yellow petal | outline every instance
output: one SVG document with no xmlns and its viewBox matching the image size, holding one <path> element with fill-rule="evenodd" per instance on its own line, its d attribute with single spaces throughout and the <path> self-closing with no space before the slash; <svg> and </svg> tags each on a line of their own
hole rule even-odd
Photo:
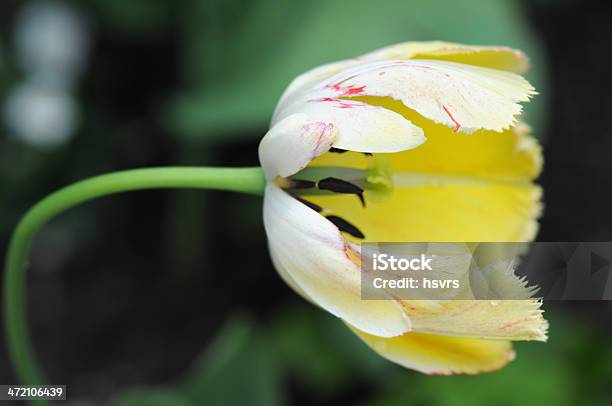
<svg viewBox="0 0 612 406">
<path fill-rule="evenodd" d="M 366 235 L 366 241 L 413 242 L 492 241 L 496 242 L 531 241 L 537 232 L 537 219 L 541 210 L 541 190 L 530 182 L 539 172 L 541 162 L 539 147 L 521 130 L 501 133 L 479 132 L 471 135 L 455 134 L 444 126 L 432 124 L 425 129 L 429 139 L 421 147 L 400 153 L 380 155 L 386 157 L 394 168 L 395 191 L 386 201 L 369 200 L 366 192 L 367 208 L 363 208 L 353 196 L 308 196 L 310 200 L 355 224 Z M 480 303 L 471 301 L 436 302 L 403 301 L 415 332 L 479 338 L 535 339 L 545 341 L 547 325 L 541 314 L 539 302 L 532 300 L 518 300 Z M 353 153 L 323 155 L 312 163 L 318 165 L 338 165 L 365 168 L 370 158 Z"/>
<path fill-rule="evenodd" d="M 366 210 L 353 202 L 352 196 L 332 196 L 308 197 L 314 202 L 346 219 L 364 232 L 367 241 L 424 241 L 428 242 L 463 241 L 524 241 L 532 239 L 537 228 L 536 218 L 539 212 L 539 188 L 529 184 L 515 186 L 486 182 L 472 185 L 448 184 L 418 186 L 396 189 L 390 200 L 382 204 L 370 203 Z M 540 303 L 532 300 L 500 301 L 494 305 L 488 302 L 481 304 L 469 301 L 458 300 L 440 304 L 436 302 L 404 302 L 414 331 L 456 336 L 545 340 L 547 325 L 540 312 Z"/>
<path fill-rule="evenodd" d="M 410 330 L 410 321 L 406 316 L 403 307 L 396 300 L 361 300 L 360 291 L 360 267 L 351 260 L 349 251 L 351 247 L 342 237 L 336 226 L 319 214 L 286 193 L 272 182 L 266 188 L 264 200 L 264 223 L 274 264 L 283 278 L 299 293 L 331 313 L 366 332 L 380 336 L 397 336 Z"/>
<path fill-rule="evenodd" d="M 523 123 L 499 133 L 485 130 L 480 130 L 470 134 L 455 133 L 446 126 L 432 122 L 404 105 L 401 101 L 385 97 L 356 97 L 355 99 L 399 113 L 424 131 L 427 141 L 416 148 L 398 153 L 379 155 L 389 162 L 394 173 L 450 175 L 466 178 L 493 180 L 508 182 L 528 181 L 538 177 L 542 167 L 542 153 L 541 148 L 535 139 L 529 135 L 529 127 Z M 367 168 L 371 159 L 363 154 L 349 152 L 344 154 L 325 154 L 311 162 L 310 166 L 339 166 L 363 169 Z"/>
<path fill-rule="evenodd" d="M 354 196 L 307 196 L 308 199 L 342 217 L 358 227 L 365 235 L 367 241 L 402 242 L 481 242 L 488 241 L 499 242 L 528 241 L 533 239 L 538 228 L 537 219 L 541 210 L 540 200 L 541 190 L 537 186 L 530 184 L 506 184 L 483 180 L 464 178 L 425 177 L 415 180 L 415 185 L 408 187 L 396 187 L 389 199 L 382 203 L 370 202 L 366 195 L 367 208 L 363 208 Z"/>
<path fill-rule="evenodd" d="M 364 193 L 369 204 L 366 210 L 352 196 L 313 196 L 310 200 L 335 212 L 360 228 L 370 241 L 428 242 L 481 241 L 507 242 L 532 240 L 537 230 L 537 218 L 541 211 L 541 189 L 530 181 L 538 175 L 541 167 L 541 152 L 539 146 L 521 127 L 500 133 L 480 131 L 470 135 L 453 133 L 447 127 L 430 123 L 425 129 L 429 139 L 418 148 L 400 153 L 378 155 L 388 160 L 393 168 L 395 187 L 392 195 L 385 201 L 368 200 L 368 192 Z M 360 154 L 348 152 L 344 154 L 328 153 L 314 160 L 311 165 L 331 166 L 335 165 L 366 169 L 371 158 Z"/>
<path fill-rule="evenodd" d="M 364 342 L 380 355 L 402 366 L 428 374 L 440 374 L 444 375 L 457 374 L 473 374 L 500 369 L 515 357 L 511 344 L 507 341 L 502 341 L 449 337 L 440 336 L 417 333 L 407 333 L 399 337 L 385 338 L 374 336 L 360 331 L 353 327 L 349 326 Z"/>
<path fill-rule="evenodd" d="M 529 65 L 525 54 L 519 50 L 498 46 L 476 46 L 437 41 L 428 42 L 407 42 L 389 46 L 365 55 L 361 58 L 370 60 L 395 59 L 431 59 L 442 60 L 509 71 L 523 74 L 528 70 Z"/>
</svg>

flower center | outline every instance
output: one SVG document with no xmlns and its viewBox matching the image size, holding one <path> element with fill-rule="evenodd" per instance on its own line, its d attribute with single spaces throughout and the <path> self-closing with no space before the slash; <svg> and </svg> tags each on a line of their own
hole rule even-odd
<svg viewBox="0 0 612 406">
<path fill-rule="evenodd" d="M 360 239 L 365 238 L 364 234 L 353 224 L 323 208 L 305 199 L 309 196 L 337 194 L 353 194 L 359 199 L 363 207 L 367 206 L 366 200 L 376 202 L 381 202 L 387 199 L 393 191 L 393 176 L 390 165 L 384 158 L 376 156 L 371 158 L 367 169 L 359 169 L 337 166 L 322 166 L 308 167 L 288 178 L 282 178 L 277 181 L 281 187 L 293 196 L 312 209 L 322 214 L 342 231 Z M 341 153 L 346 151 L 340 150 L 332 150 L 331 152 Z"/>
</svg>

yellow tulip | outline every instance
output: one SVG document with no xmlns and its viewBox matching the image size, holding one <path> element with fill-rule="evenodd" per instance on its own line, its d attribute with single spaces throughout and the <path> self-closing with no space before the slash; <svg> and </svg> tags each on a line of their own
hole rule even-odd
<svg viewBox="0 0 612 406">
<path fill-rule="evenodd" d="M 514 357 L 511 340 L 546 340 L 547 323 L 542 315 L 541 302 L 535 299 L 488 301 L 460 300 L 436 301 L 401 300 L 389 295 L 389 300 L 362 300 L 360 293 L 360 241 L 410 242 L 489 241 L 530 241 L 535 237 L 541 206 L 541 191 L 533 182 L 541 170 L 541 151 L 526 125 L 517 121 L 524 103 L 536 92 L 522 76 L 528 65 L 523 52 L 503 47 L 481 47 L 439 42 L 397 44 L 356 58 L 318 67 L 294 79 L 280 99 L 269 130 L 258 150 L 267 181 L 264 204 L 264 219 L 272 260 L 281 277 L 299 294 L 343 320 L 375 352 L 403 366 L 429 374 L 476 373 L 499 369 Z"/>
</svg>

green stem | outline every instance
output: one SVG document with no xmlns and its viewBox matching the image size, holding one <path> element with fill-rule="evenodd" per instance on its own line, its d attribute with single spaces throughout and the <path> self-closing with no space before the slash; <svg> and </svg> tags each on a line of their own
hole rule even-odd
<svg viewBox="0 0 612 406">
<path fill-rule="evenodd" d="M 261 168 L 257 167 L 241 168 L 183 167 L 168 167 L 128 170 L 94 177 L 66 187 L 46 197 L 29 210 L 21 220 L 13 233 L 6 259 L 4 281 L 4 318 L 9 352 L 19 380 L 22 384 L 39 385 L 45 383 L 43 374 L 35 359 L 26 321 L 25 295 L 25 274 L 28 251 L 32 240 L 38 230 L 53 217 L 74 206 L 95 198 L 122 192 L 146 189 L 171 188 L 213 189 L 262 195 L 265 184 L 265 180 Z"/>
</svg>

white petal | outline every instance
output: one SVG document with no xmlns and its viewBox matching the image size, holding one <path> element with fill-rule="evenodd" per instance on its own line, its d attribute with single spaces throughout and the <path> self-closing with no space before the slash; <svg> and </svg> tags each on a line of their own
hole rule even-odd
<svg viewBox="0 0 612 406">
<path fill-rule="evenodd" d="M 385 337 L 397 336 L 410 331 L 410 321 L 406 316 L 401 305 L 394 300 L 360 300 L 360 267 L 350 259 L 348 251 L 350 247 L 333 224 L 316 212 L 287 194 L 272 182 L 266 188 L 264 203 L 264 222 L 275 266 L 294 286 L 298 287 L 297 291 L 323 308 L 361 330 L 373 335 Z"/>
<path fill-rule="evenodd" d="M 319 66 L 308 71 L 300 75 L 292 81 L 283 93 L 278 103 L 273 117 L 277 117 L 277 111 L 284 105 L 289 104 L 291 99 L 296 95 L 311 88 L 315 84 L 336 74 L 346 69 L 361 63 L 361 61 L 354 59 L 349 59 Z M 275 119 L 271 120 L 274 124 Z"/>
<path fill-rule="evenodd" d="M 264 137 L 259 146 L 259 157 L 267 179 L 271 180 L 279 176 L 285 177 L 296 173 L 308 165 L 311 160 L 328 151 L 334 142 L 337 132 L 333 124 L 321 121 L 313 121 L 304 114 L 295 114 L 287 117 L 273 126 Z"/>
<path fill-rule="evenodd" d="M 312 93 L 317 96 L 305 95 L 304 99 L 315 97 L 365 97 L 369 96 L 386 97 L 401 100 L 403 104 L 435 122 L 469 131 L 480 129 L 499 131 L 509 127 L 515 123 L 515 116 L 522 112 L 520 102 L 528 101 L 535 92 L 532 86 L 521 76 L 503 71 L 449 62 L 422 60 L 377 62 L 350 69 L 325 81 Z"/>
<path fill-rule="evenodd" d="M 374 106 L 355 100 L 343 100 L 338 98 L 322 97 L 317 97 L 293 105 L 294 109 L 285 110 L 283 114 L 298 112 L 305 113 L 314 120 L 332 122 L 338 131 L 333 147 L 360 152 L 396 152 L 415 148 L 423 143 L 426 139 L 421 129 L 415 126 L 401 115 L 397 113 L 379 106 Z"/>
<path fill-rule="evenodd" d="M 290 273 L 285 270 L 277 256 L 276 252 L 272 249 L 271 244 L 268 244 L 270 253 L 271 260 L 273 264 L 279 275 L 283 281 L 297 293 L 304 298 L 314 304 L 316 304 L 297 283 L 293 278 Z"/>
<path fill-rule="evenodd" d="M 518 75 L 503 71 L 448 62 L 424 60 L 395 60 L 397 61 L 374 62 L 345 70 L 305 91 L 299 92 L 278 109 L 276 120 L 298 113 L 305 113 L 313 120 L 333 123 L 339 129 L 334 147 L 363 152 L 394 152 L 415 148 L 426 140 L 422 131 L 401 115 L 375 103 L 370 97 L 387 97 L 399 100 L 406 106 L 433 121 L 466 132 L 482 129 L 501 131 L 515 124 L 516 116 L 523 110 L 520 102 L 528 100 L 535 92 L 529 83 Z"/>
<path fill-rule="evenodd" d="M 427 59 L 444 60 L 477 66 L 510 71 L 523 74 L 528 70 L 529 65 L 525 54 L 519 50 L 500 46 L 478 46 L 438 41 L 425 41 L 423 42 L 406 42 L 385 47 L 355 58 L 344 60 L 323 65 L 310 70 L 294 79 L 285 91 L 279 101 L 277 109 L 289 102 L 290 98 L 319 82 L 328 78 L 346 69 L 369 62 L 389 60 L 412 59 Z"/>
</svg>

